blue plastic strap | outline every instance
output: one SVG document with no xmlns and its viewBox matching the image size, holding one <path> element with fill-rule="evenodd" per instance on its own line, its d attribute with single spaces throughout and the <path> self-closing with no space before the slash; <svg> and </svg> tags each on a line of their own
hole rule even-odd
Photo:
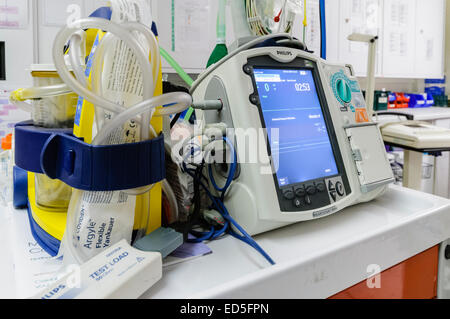
<svg viewBox="0 0 450 319">
<path fill-rule="evenodd" d="M 28 175 L 26 171 L 14 165 L 13 170 L 13 206 L 17 209 L 24 208 L 28 206 Z"/>
<path fill-rule="evenodd" d="M 31 121 L 15 124 L 15 162 L 17 166 L 27 171 L 44 174 L 53 179 L 59 179 L 73 188 L 90 191 L 110 191 L 131 189 L 157 183 L 165 178 L 164 138 L 163 134 L 152 140 L 136 143 L 101 146 L 94 146 L 86 143 L 72 135 L 71 130 L 53 129 L 47 129 L 34 126 Z"/>
</svg>

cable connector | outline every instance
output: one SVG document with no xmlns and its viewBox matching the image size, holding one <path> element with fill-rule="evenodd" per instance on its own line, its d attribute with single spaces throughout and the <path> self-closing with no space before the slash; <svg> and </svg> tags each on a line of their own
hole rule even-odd
<svg viewBox="0 0 450 319">
<path fill-rule="evenodd" d="M 183 235 L 170 228 L 165 228 L 161 227 L 154 231 L 148 235 L 138 240 L 134 243 L 133 247 L 141 251 L 152 252 L 160 252 L 163 258 L 166 257 L 183 244 Z"/>
<path fill-rule="evenodd" d="M 225 220 L 221 214 L 218 211 L 214 210 L 203 210 L 203 212 L 202 213 L 204 218 L 210 225 L 215 226 L 224 226 L 226 221 Z"/>
<path fill-rule="evenodd" d="M 11 92 L 10 96 L 10 100 L 13 101 L 24 101 L 23 94 L 24 89 L 21 88 Z"/>
<path fill-rule="evenodd" d="M 208 124 L 206 125 L 204 133 L 211 141 L 216 140 L 222 140 L 225 135 L 226 137 L 227 126 L 225 123 L 221 122 L 220 123 Z"/>
<path fill-rule="evenodd" d="M 214 110 L 221 111 L 223 107 L 223 103 L 222 100 L 218 99 L 219 100 L 206 100 L 193 103 L 192 106 L 194 109 L 207 110 Z"/>
</svg>

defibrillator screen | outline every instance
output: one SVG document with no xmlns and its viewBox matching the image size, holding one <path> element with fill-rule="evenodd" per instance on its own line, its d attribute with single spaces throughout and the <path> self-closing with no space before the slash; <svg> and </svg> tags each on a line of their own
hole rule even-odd
<svg viewBox="0 0 450 319">
<path fill-rule="evenodd" d="M 280 187 L 293 184 L 300 183 L 339 174 L 330 138 L 314 79 L 311 69 L 271 69 L 254 67 L 254 73 L 255 81 L 257 86 L 262 114 L 268 134 L 273 164 Z"/>
</svg>

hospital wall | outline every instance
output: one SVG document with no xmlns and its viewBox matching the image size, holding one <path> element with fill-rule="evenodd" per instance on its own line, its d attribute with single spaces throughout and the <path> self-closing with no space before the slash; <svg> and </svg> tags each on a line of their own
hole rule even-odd
<svg viewBox="0 0 450 319">
<path fill-rule="evenodd" d="M 11 90 L 18 86 L 23 86 L 31 83 L 31 79 L 28 75 L 29 72 L 26 71 L 34 61 L 34 54 L 33 28 L 34 16 L 33 18 L 34 6 L 34 1 L 29 1 L 30 4 L 28 8 L 28 25 L 23 29 L 4 29 L 0 28 L 0 41 L 5 41 L 5 47 L 6 81 L 0 81 L 0 89 L 7 90 Z"/>
<path fill-rule="evenodd" d="M 450 0 L 446 0 L 446 5 L 447 3 L 446 10 L 446 18 L 447 16 L 446 23 L 446 34 L 445 32 L 446 37 L 446 41 L 445 46 L 446 44 L 445 55 L 445 62 L 446 60 L 445 66 L 445 70 L 446 78 L 448 79 L 446 84 L 447 86 L 447 94 L 449 94 L 450 92 L 450 19 L 447 18 L 450 17 Z"/>
<path fill-rule="evenodd" d="M 28 27 L 22 30 L 0 29 L 0 41 L 5 40 L 7 53 L 7 81 L 0 81 L 0 88 L 11 88 L 29 85 L 31 81 L 28 69 L 31 63 L 52 63 L 51 51 L 53 40 L 60 27 L 57 21 L 64 21 L 65 13 L 61 15 L 61 9 L 70 4 L 79 4 L 82 8 L 83 14 L 87 15 L 95 8 L 106 3 L 108 1 L 96 0 L 41 0 L 37 1 L 29 0 L 29 20 Z M 204 50 L 212 50 L 215 43 L 215 13 L 217 4 L 215 0 L 201 0 L 209 3 L 209 14 L 208 21 L 209 25 L 208 36 L 204 38 L 203 34 L 192 34 L 190 42 L 176 43 L 182 47 L 181 53 L 174 52 L 175 58 L 179 59 L 181 64 L 192 65 L 192 61 L 199 60 L 196 45 L 201 42 L 206 42 Z M 152 4 L 153 10 L 156 17 L 161 35 L 160 39 L 161 44 L 170 51 L 172 43 L 170 43 L 172 22 L 170 8 L 171 1 L 149 0 Z M 393 78 L 377 77 L 377 89 L 387 88 L 391 90 L 412 92 L 423 90 L 423 79 L 405 78 Z M 338 56 L 337 40 L 340 34 L 336 34 L 337 30 L 329 27 L 328 33 L 329 51 L 330 60 Z M 228 42 L 232 43 L 233 35 L 230 12 L 228 12 Z M 195 68 L 187 68 L 188 73 L 199 73 L 204 62 L 204 57 Z M 450 50 L 446 50 L 446 69 L 450 71 Z M 447 21 L 447 47 L 450 41 L 449 21 Z M 336 18 L 336 15 L 328 14 L 331 25 Z M 327 2 L 334 6 L 339 1 L 335 0 Z M 447 13 L 450 9 L 450 0 L 447 0 Z M 363 87 L 366 79 L 361 76 L 361 80 Z M 176 75 L 170 75 L 171 79 L 176 79 Z M 170 72 L 170 68 L 166 66 L 165 71 Z M 353 63 L 347 60 L 338 62 Z M 195 26 L 190 30 L 195 30 Z M 300 29 L 297 24 L 296 29 Z"/>
<path fill-rule="evenodd" d="M 81 13 L 83 16 L 87 16 L 97 8 L 106 5 L 108 1 L 106 0 L 44 0 L 46 1 L 39 0 L 36 9 L 38 22 L 36 26 L 38 29 L 37 35 L 38 51 L 37 62 L 47 64 L 52 62 L 52 53 L 53 41 L 56 35 L 65 22 L 70 13 L 63 9 L 75 4 L 81 8 Z"/>
<path fill-rule="evenodd" d="M 5 41 L 6 55 L 6 81 L 0 81 L 0 89 L 9 90 L 20 87 L 31 85 L 30 65 L 35 63 L 46 64 L 52 63 L 52 53 L 53 41 L 57 33 L 64 24 L 71 13 L 66 11 L 70 5 L 79 5 L 81 16 L 87 16 L 97 8 L 107 4 L 108 0 L 27 0 L 28 8 L 28 19 L 26 28 L 15 29 L 9 28 L 0 28 L 0 41 Z"/>
</svg>

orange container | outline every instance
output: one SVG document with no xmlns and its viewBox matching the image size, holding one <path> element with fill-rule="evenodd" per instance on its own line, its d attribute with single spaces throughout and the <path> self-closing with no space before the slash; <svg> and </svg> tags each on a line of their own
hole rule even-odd
<svg viewBox="0 0 450 319">
<path fill-rule="evenodd" d="M 396 93 L 397 97 L 397 99 L 395 103 L 395 108 L 408 108 L 409 106 L 410 97 L 406 95 L 403 93 Z"/>
<path fill-rule="evenodd" d="M 7 136 L 1 139 L 1 148 L 4 150 L 11 150 L 12 146 L 12 134 L 8 134 Z"/>
<path fill-rule="evenodd" d="M 432 299 L 437 297 L 437 285 L 439 246 L 435 246 L 381 273 L 381 288 L 368 288 L 366 280 L 329 298 L 331 299 Z"/>
</svg>

